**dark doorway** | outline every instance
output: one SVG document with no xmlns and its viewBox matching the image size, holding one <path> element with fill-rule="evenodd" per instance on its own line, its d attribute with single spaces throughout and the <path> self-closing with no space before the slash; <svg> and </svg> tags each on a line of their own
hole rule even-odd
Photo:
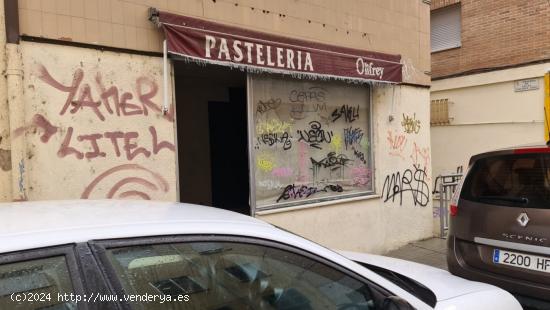
<svg viewBox="0 0 550 310">
<path fill-rule="evenodd" d="M 178 156 L 180 201 L 217 207 L 250 215 L 249 194 L 249 187 L 246 82 L 246 73 L 217 66 L 201 66 L 174 61 L 177 118 Z"/>
<path fill-rule="evenodd" d="M 230 102 L 208 102 L 210 141 L 211 176 L 212 184 L 212 206 L 224 208 L 243 213 L 249 213 L 248 155 L 247 146 L 246 90 L 242 88 L 230 88 L 229 93 Z"/>
</svg>

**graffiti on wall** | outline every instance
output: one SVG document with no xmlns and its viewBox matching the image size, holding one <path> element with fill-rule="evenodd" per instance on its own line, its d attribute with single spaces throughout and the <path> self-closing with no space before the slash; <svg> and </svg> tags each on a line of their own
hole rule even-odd
<svg viewBox="0 0 550 310">
<path fill-rule="evenodd" d="M 372 163 L 370 141 L 369 93 L 362 86 L 346 85 L 331 82 L 280 80 L 269 77 L 254 77 L 250 100 L 253 102 L 253 132 L 256 190 L 257 206 L 261 207 L 280 203 L 292 203 L 310 199 L 320 199 L 347 194 L 371 192 L 373 187 Z"/>
<path fill-rule="evenodd" d="M 159 113 L 161 112 L 161 108 L 151 100 L 158 94 L 158 86 L 156 81 L 147 76 L 141 76 L 136 78 L 134 83 L 135 93 L 126 91 L 127 92 L 120 91 L 116 85 L 112 85 L 107 88 L 104 83 L 101 72 L 97 72 L 94 78 L 96 92 L 93 91 L 92 85 L 83 82 L 85 75 L 84 70 L 80 68 L 76 69 L 72 75 L 72 83 L 69 85 L 65 85 L 54 79 L 44 65 L 38 65 L 38 78 L 45 83 L 66 94 L 66 99 L 61 108 L 59 114 L 64 116 L 68 111 L 70 114 L 81 113 L 87 110 L 93 112 L 100 121 L 105 121 L 105 115 L 127 116 L 148 115 L 150 110 Z M 169 111 L 164 117 L 170 121 L 174 121 L 173 114 L 174 109 L 172 105 Z"/>
<path fill-rule="evenodd" d="M 105 180 L 113 179 L 105 185 L 108 189 L 105 198 L 139 198 L 147 200 L 151 199 L 149 192 L 154 192 L 158 191 L 166 193 L 169 189 L 169 185 L 162 175 L 138 164 L 122 164 L 109 169 L 100 174 L 87 185 L 81 195 L 81 199 L 87 199 L 91 197 L 94 191 L 96 191 L 101 188 L 101 184 Z M 138 190 L 134 189 L 126 190 L 120 190 L 127 184 L 135 184 L 145 188 L 145 190 L 142 189 Z M 116 174 L 126 170 L 131 172 L 133 176 L 127 177 L 123 174 L 118 175 Z M 141 172 L 144 176 L 140 175 Z"/>
<path fill-rule="evenodd" d="M 400 133 L 393 129 L 387 130 L 387 139 L 388 155 L 397 157 L 401 160 L 410 160 L 410 166 L 405 169 L 396 171 L 385 176 L 382 192 L 382 201 L 385 203 L 397 203 L 403 206 L 404 197 L 409 197 L 412 201 L 413 205 L 423 207 L 427 206 L 430 201 L 430 191 L 429 187 L 431 182 L 428 169 L 431 167 L 430 158 L 430 148 L 421 146 L 416 135 L 406 136 L 406 134 L 418 134 L 421 129 L 421 124 L 420 120 L 416 119 L 416 112 L 412 117 L 403 113 L 403 119 L 401 123 L 404 133 Z M 410 154 L 407 159 L 405 154 Z"/>
<path fill-rule="evenodd" d="M 416 119 L 416 114 L 414 113 L 412 118 L 411 116 L 403 114 L 403 118 L 401 124 L 405 133 L 412 134 L 410 133 L 418 134 L 420 130 L 421 126 L 421 121 Z"/>
<path fill-rule="evenodd" d="M 168 192 L 170 187 L 164 176 L 141 165 L 148 159 L 164 151 L 175 153 L 175 145 L 169 140 L 162 137 L 158 129 L 160 122 L 174 122 L 174 106 L 166 113 L 162 113 L 161 106 L 154 101 L 159 91 L 159 87 L 155 79 L 145 73 L 131 80 L 130 90 L 125 90 L 113 80 L 107 80 L 103 76 L 113 76 L 96 69 L 86 70 L 82 65 L 70 73 L 69 79 L 55 78 L 44 64 L 37 64 L 32 74 L 36 77 L 35 84 L 27 87 L 38 92 L 42 90 L 51 94 L 47 110 L 57 110 L 57 115 L 39 111 L 33 115 L 29 122 L 18 128 L 13 133 L 14 138 L 36 133 L 41 143 L 50 145 L 55 144 L 55 156 L 62 161 L 72 161 L 81 162 L 89 167 L 94 177 L 81 193 L 80 198 L 120 198 L 151 199 L 152 195 L 159 197 Z M 121 127 L 125 118 L 150 117 L 150 122 L 130 122 Z M 95 178 L 96 163 L 101 163 L 98 167 L 108 167 Z M 88 121 L 84 126 L 76 120 L 75 116 Z M 109 168 L 110 162 L 118 163 Z"/>
<path fill-rule="evenodd" d="M 418 166 L 413 165 L 413 167 L 399 172 L 395 172 L 385 177 L 382 193 L 383 202 L 397 202 L 402 206 L 404 194 L 408 194 L 412 199 L 414 206 L 420 206 L 424 207 L 428 205 L 430 197 L 429 185 L 427 182 L 427 175 L 425 169 Z"/>
<path fill-rule="evenodd" d="M 400 157 L 400 158 L 404 159 L 404 157 L 403 152 L 406 146 L 407 140 L 404 134 L 399 134 L 391 130 L 388 130 L 387 135 L 387 139 L 389 147 L 389 155 L 394 156 Z"/>
</svg>

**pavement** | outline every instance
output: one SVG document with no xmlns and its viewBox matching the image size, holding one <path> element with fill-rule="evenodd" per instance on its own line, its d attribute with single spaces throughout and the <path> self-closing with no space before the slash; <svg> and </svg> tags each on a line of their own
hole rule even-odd
<svg viewBox="0 0 550 310">
<path fill-rule="evenodd" d="M 385 256 L 397 258 L 420 263 L 447 270 L 446 257 L 446 239 L 436 238 L 431 238 L 424 240 L 410 243 L 396 250 L 386 253 Z"/>
</svg>

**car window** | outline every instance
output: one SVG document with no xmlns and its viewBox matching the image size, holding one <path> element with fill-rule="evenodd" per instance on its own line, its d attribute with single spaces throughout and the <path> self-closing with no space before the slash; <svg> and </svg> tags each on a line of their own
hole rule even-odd
<svg viewBox="0 0 550 310">
<path fill-rule="evenodd" d="M 58 294 L 64 295 L 73 293 L 73 289 L 67 265 L 64 256 L 37 259 L 0 265 L 0 309 L 46 309 L 51 310 L 72 309 L 76 309 L 76 304 L 59 298 Z"/>
<path fill-rule="evenodd" d="M 487 204 L 515 207 L 534 208 L 550 208 L 550 154 L 514 154 L 483 158 L 476 161 L 466 180 L 461 194 L 461 198 Z"/>
<path fill-rule="evenodd" d="M 164 302 L 158 298 L 156 302 L 138 303 L 131 303 L 132 309 L 302 309 L 375 309 L 375 298 L 369 286 L 362 282 L 324 264 L 306 257 L 278 249 L 259 245 L 228 242 L 191 242 L 181 243 L 126 247 L 107 250 L 107 256 L 120 280 L 125 294 L 154 296 L 165 298 Z M 179 297 L 179 302 L 165 302 Z"/>
</svg>

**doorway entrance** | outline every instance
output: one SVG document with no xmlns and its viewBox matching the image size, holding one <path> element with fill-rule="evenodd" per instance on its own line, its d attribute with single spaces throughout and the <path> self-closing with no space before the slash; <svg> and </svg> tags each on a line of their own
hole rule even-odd
<svg viewBox="0 0 550 310">
<path fill-rule="evenodd" d="M 189 64 L 179 61 L 174 61 L 175 90 L 177 117 L 177 129 L 180 195 L 180 201 L 216 207 L 250 215 L 247 118 L 246 73 L 218 66 Z"/>
</svg>

